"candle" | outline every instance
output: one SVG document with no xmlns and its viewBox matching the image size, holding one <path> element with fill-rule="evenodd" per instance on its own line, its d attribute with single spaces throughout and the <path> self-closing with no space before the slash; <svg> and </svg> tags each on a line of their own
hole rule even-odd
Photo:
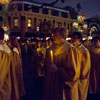
<svg viewBox="0 0 100 100">
<path fill-rule="evenodd" d="M 50 53 L 51 57 L 51 62 L 53 65 L 53 51 L 51 49 Z"/>
</svg>

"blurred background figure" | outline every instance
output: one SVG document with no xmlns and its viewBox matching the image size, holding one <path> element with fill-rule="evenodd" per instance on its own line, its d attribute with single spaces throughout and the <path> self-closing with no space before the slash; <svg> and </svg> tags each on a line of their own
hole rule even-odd
<svg viewBox="0 0 100 100">
<path fill-rule="evenodd" d="M 11 37 L 10 39 L 11 47 L 10 47 L 12 51 L 13 54 L 12 58 L 13 56 L 13 63 L 15 68 L 16 76 L 18 84 L 18 89 L 20 97 L 24 96 L 25 94 L 24 84 L 23 73 L 22 62 L 21 51 L 18 41 L 16 37 Z"/>
<path fill-rule="evenodd" d="M 94 37 L 92 43 L 93 41 L 93 45 L 90 49 L 91 59 L 91 70 L 90 79 L 89 92 L 91 94 L 99 94 L 100 97 L 100 71 L 99 73 L 100 67 L 100 37 L 99 36 L 95 36 L 97 37 Z"/>
<path fill-rule="evenodd" d="M 79 50 L 82 55 L 80 59 L 81 59 L 80 73 L 78 82 L 77 86 L 78 92 L 79 100 L 86 100 L 87 98 L 89 84 L 90 70 L 91 66 L 90 59 L 90 55 L 89 51 L 82 43 L 82 34 L 79 32 L 74 32 L 72 35 L 72 44 Z"/>
</svg>

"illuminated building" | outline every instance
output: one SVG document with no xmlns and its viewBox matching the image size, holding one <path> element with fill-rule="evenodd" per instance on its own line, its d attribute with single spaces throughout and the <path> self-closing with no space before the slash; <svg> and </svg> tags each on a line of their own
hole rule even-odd
<svg viewBox="0 0 100 100">
<path fill-rule="evenodd" d="M 17 36 L 25 37 L 26 35 L 31 36 L 32 36 L 36 35 L 39 30 L 41 30 L 45 34 L 49 34 L 49 29 L 56 27 L 63 27 L 67 29 L 70 33 L 74 31 L 75 29 L 72 25 L 72 24 L 75 20 L 76 19 L 71 19 L 70 17 L 70 13 L 67 11 L 59 8 L 47 6 L 42 8 L 38 8 L 42 5 L 41 4 L 33 2 L 31 1 L 33 0 L 12 0 L 9 4 L 8 10 L 6 16 L 6 21 L 4 21 L 8 24 L 6 24 L 9 28 L 11 34 Z M 4 9 L 0 9 L 0 13 L 4 11 L 1 11 Z M 45 27 L 43 27 L 43 22 L 44 24 L 46 23 Z M 42 28 L 41 26 L 42 24 Z"/>
</svg>

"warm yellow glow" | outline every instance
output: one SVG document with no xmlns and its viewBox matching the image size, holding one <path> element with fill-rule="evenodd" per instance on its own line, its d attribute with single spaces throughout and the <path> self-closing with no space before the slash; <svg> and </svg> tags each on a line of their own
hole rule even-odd
<svg viewBox="0 0 100 100">
<path fill-rule="evenodd" d="M 28 19 L 28 27 L 31 27 L 32 25 L 32 20 L 30 19 Z"/>
<path fill-rule="evenodd" d="M 21 44 L 24 45 L 24 43 Z"/>
<path fill-rule="evenodd" d="M 18 26 L 18 18 L 14 19 L 14 25 L 17 26 Z"/>
<path fill-rule="evenodd" d="M 0 3 L 4 4 L 8 4 L 9 2 L 10 1 L 12 0 L 1 0 L 0 1 Z"/>
<path fill-rule="evenodd" d="M 5 33 L 4 38 L 5 41 L 9 40 L 9 38 L 8 34 L 6 34 Z"/>
<path fill-rule="evenodd" d="M 72 39 L 69 37 L 65 39 L 67 40 L 67 41 Z"/>
<path fill-rule="evenodd" d="M 50 53 L 51 59 L 52 65 L 53 63 L 53 51 L 51 49 Z"/>
<path fill-rule="evenodd" d="M 93 37 L 92 36 L 88 36 L 88 40 L 91 40 Z"/>
<path fill-rule="evenodd" d="M 37 31 L 39 31 L 39 27 L 37 27 Z"/>
</svg>

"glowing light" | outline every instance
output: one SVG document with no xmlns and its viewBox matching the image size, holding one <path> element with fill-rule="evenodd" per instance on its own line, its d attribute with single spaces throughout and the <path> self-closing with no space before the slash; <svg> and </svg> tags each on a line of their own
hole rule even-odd
<svg viewBox="0 0 100 100">
<path fill-rule="evenodd" d="M 89 33 L 99 32 L 98 31 L 98 30 L 96 26 L 92 26 Z"/>
<path fill-rule="evenodd" d="M 9 40 L 9 38 L 8 34 L 6 34 L 5 33 L 4 38 L 5 41 Z"/>
<path fill-rule="evenodd" d="M 4 4 L 8 4 L 9 2 L 10 1 L 12 0 L 1 0 L 0 1 L 0 3 Z"/>
<path fill-rule="evenodd" d="M 78 21 L 81 22 L 85 20 L 85 17 L 83 16 L 78 15 L 77 18 Z"/>
<path fill-rule="evenodd" d="M 37 31 L 39 31 L 39 27 L 37 27 Z"/>
<path fill-rule="evenodd" d="M 46 37 L 46 41 L 47 40 L 51 37 Z"/>
<path fill-rule="evenodd" d="M 28 27 L 31 27 L 32 25 L 32 20 L 30 19 L 28 19 Z"/>
<path fill-rule="evenodd" d="M 53 52 L 54 51 L 50 50 L 51 62 L 53 65 Z"/>
<path fill-rule="evenodd" d="M 88 40 L 90 40 L 94 38 L 92 36 L 88 36 Z"/>
<path fill-rule="evenodd" d="M 69 37 L 65 39 L 67 40 L 67 41 L 72 39 Z"/>
<path fill-rule="evenodd" d="M 8 31 L 8 26 L 3 26 L 2 29 L 3 27 L 4 31 Z"/>
<path fill-rule="evenodd" d="M 78 28 L 78 25 L 80 25 L 76 22 L 75 21 L 72 25 L 74 26 L 72 27 Z"/>
<path fill-rule="evenodd" d="M 83 32 L 83 31 L 80 27 L 78 30 L 79 32 Z"/>
<path fill-rule="evenodd" d="M 86 25 L 85 23 L 83 26 L 84 29 L 87 29 L 88 27 L 87 23 Z"/>
<path fill-rule="evenodd" d="M 21 44 L 24 45 L 24 43 Z"/>
<path fill-rule="evenodd" d="M 21 37 L 17 37 L 18 41 Z"/>
<path fill-rule="evenodd" d="M 1 5 L 2 4 L 5 4 L 5 11 L 7 11 L 8 7 L 8 5 L 11 0 L 0 0 Z"/>
<path fill-rule="evenodd" d="M 84 38 L 83 36 L 82 40 L 86 40 L 85 36 Z"/>
</svg>

